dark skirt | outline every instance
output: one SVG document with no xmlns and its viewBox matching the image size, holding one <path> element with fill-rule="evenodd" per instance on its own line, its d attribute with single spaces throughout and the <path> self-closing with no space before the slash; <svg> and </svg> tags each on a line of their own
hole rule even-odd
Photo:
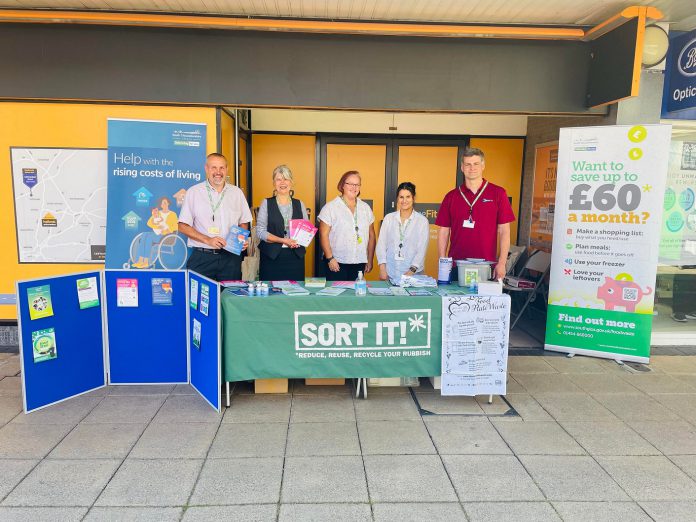
<svg viewBox="0 0 696 522">
<path fill-rule="evenodd" d="M 365 267 L 365 263 L 353 264 L 339 263 L 340 269 L 338 272 L 333 272 L 328 268 L 328 263 L 324 259 L 325 267 L 325 276 L 328 281 L 354 281 L 357 279 L 359 271 L 364 271 Z"/>
<path fill-rule="evenodd" d="M 303 281 L 305 278 L 305 260 L 294 254 L 290 248 L 283 249 L 275 260 L 269 258 L 261 252 L 260 259 L 259 278 L 263 281 L 269 281 L 290 280 Z"/>
</svg>

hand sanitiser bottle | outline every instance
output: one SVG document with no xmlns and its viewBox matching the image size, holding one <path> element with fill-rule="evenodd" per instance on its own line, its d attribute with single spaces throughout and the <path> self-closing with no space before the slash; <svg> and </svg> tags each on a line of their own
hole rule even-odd
<svg viewBox="0 0 696 522">
<path fill-rule="evenodd" d="M 355 282 L 355 296 L 367 296 L 367 283 L 363 276 L 363 272 L 359 270 L 358 276 Z"/>
</svg>

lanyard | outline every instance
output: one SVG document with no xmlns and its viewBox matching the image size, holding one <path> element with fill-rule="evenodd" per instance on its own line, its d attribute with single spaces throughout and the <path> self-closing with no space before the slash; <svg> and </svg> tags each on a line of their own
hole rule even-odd
<svg viewBox="0 0 696 522">
<path fill-rule="evenodd" d="M 399 227 L 399 252 L 400 254 L 402 249 L 405 237 L 406 231 L 413 218 L 412 214 L 406 221 L 403 226 L 399 217 L 398 223 Z"/>
<path fill-rule="evenodd" d="M 289 235 L 288 234 L 289 226 L 289 221 L 293 211 L 292 206 L 292 198 L 290 201 L 288 210 L 285 210 L 283 206 L 279 203 L 277 196 L 276 201 L 283 220 L 284 226 L 285 236 Z"/>
<path fill-rule="evenodd" d="M 470 211 L 469 222 L 472 222 L 473 208 L 479 199 L 483 194 L 488 184 L 487 180 L 481 189 L 480 189 L 473 202 L 470 202 L 464 194 L 460 187 L 457 187 L 461 195 L 464 200 L 470 207 Z"/>
<path fill-rule="evenodd" d="M 358 220 L 358 202 L 356 198 L 356 201 L 355 212 L 351 212 L 351 213 L 353 217 L 354 224 L 354 228 L 356 235 L 357 242 L 360 243 L 362 241 L 359 233 Z M 343 197 L 341 197 L 341 199 L 348 209 L 350 212 L 350 208 L 347 203 Z"/>
<path fill-rule="evenodd" d="M 225 193 L 227 189 L 227 185 L 220 194 L 219 198 L 216 204 L 214 206 L 211 192 L 212 192 L 208 183 L 206 183 L 206 187 L 209 201 L 212 212 L 212 221 L 215 222 L 215 214 L 217 210 L 220 206 L 223 200 Z"/>
</svg>

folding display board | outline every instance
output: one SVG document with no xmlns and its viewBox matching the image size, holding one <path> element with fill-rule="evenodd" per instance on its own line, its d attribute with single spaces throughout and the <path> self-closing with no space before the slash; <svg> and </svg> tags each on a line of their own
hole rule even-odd
<svg viewBox="0 0 696 522">
<path fill-rule="evenodd" d="M 221 321 L 220 284 L 193 271 L 188 271 L 189 315 L 188 344 L 190 367 L 190 383 L 212 407 L 219 412 L 221 407 Z"/>
<path fill-rule="evenodd" d="M 105 270 L 105 297 L 108 357 L 107 362 L 109 384 L 173 384 L 188 383 L 187 320 L 187 285 L 186 270 Z"/>
<path fill-rule="evenodd" d="M 16 282 L 19 339 L 24 412 L 27 413 L 104 386 L 106 382 L 104 359 L 104 344 L 102 310 L 103 302 L 101 272 L 96 271 Z"/>
</svg>

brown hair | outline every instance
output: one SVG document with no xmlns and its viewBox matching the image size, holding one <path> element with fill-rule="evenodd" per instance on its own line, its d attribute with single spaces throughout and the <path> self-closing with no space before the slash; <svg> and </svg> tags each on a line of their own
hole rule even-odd
<svg viewBox="0 0 696 522">
<path fill-rule="evenodd" d="M 346 182 L 347 178 L 353 175 L 356 175 L 361 179 L 360 173 L 359 172 L 355 170 L 351 170 L 344 173 L 339 180 L 337 186 L 338 191 L 342 194 L 343 194 L 343 189 Z M 358 195 L 360 195 L 360 191 L 359 190 Z"/>
<path fill-rule="evenodd" d="M 206 157 L 206 161 L 211 158 L 219 158 L 225 161 L 226 165 L 228 163 L 227 158 L 222 154 L 220 153 L 215 152 L 211 153 Z"/>
</svg>

